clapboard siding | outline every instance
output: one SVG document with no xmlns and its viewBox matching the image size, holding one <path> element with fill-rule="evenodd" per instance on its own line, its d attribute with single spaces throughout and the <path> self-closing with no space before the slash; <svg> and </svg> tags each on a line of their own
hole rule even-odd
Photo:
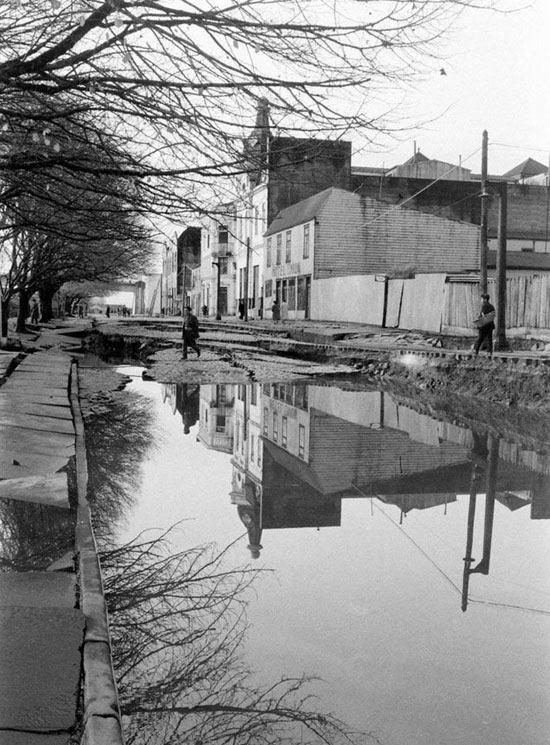
<svg viewBox="0 0 550 745">
<path fill-rule="evenodd" d="M 395 208 L 372 199 L 339 189 L 334 189 L 318 213 L 315 237 L 315 278 L 382 273 L 394 274 L 409 270 L 413 272 L 454 272 L 474 270 L 479 266 L 479 229 L 475 226 L 420 212 Z"/>
</svg>

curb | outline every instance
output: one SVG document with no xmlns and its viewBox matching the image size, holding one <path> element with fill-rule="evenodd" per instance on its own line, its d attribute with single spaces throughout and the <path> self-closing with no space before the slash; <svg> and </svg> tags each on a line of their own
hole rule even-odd
<svg viewBox="0 0 550 745">
<path fill-rule="evenodd" d="M 87 494 L 88 477 L 84 425 L 80 408 L 77 363 L 73 362 L 71 366 L 70 387 L 70 399 L 75 429 L 76 469 L 77 494 L 78 500 L 75 539 L 76 552 L 78 556 L 81 608 L 85 617 L 85 631 L 82 650 L 84 703 L 83 730 L 81 745 L 124 745 L 117 688 L 113 669 L 107 610 L 103 590 L 103 585 Z"/>
</svg>

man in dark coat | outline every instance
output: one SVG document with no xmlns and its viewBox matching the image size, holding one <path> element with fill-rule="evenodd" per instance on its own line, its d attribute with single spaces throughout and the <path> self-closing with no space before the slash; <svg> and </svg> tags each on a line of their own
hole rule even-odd
<svg viewBox="0 0 550 745">
<path fill-rule="evenodd" d="M 474 348 L 475 356 L 477 356 L 481 348 L 485 347 L 487 350 L 489 355 L 492 355 L 493 347 L 493 341 L 492 337 L 495 326 L 494 321 L 491 321 L 478 327 L 478 338 L 476 341 Z M 494 306 L 489 302 L 490 296 L 487 294 L 482 294 L 481 298 L 482 302 L 481 309 L 481 317 L 495 312 Z"/>
<path fill-rule="evenodd" d="M 187 359 L 187 350 L 189 346 L 197 353 L 197 357 L 200 357 L 200 350 L 197 343 L 197 340 L 199 336 L 199 330 L 198 319 L 192 312 L 190 306 L 186 306 L 184 310 L 182 329 L 183 351 L 183 358 Z"/>
</svg>

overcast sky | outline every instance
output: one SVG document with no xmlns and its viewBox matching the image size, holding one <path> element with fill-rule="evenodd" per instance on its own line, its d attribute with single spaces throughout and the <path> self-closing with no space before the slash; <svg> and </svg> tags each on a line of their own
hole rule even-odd
<svg viewBox="0 0 550 745">
<path fill-rule="evenodd" d="M 433 120 L 420 129 L 401 136 L 401 142 L 390 142 L 378 152 L 361 152 L 354 156 L 354 163 L 376 166 L 390 166 L 402 162 L 413 154 L 413 140 L 426 156 L 454 163 L 462 155 L 465 166 L 478 173 L 480 169 L 480 153 L 464 160 L 480 147 L 483 128 L 489 132 L 489 172 L 500 174 L 530 156 L 547 165 L 550 154 L 550 99 L 548 82 L 550 74 L 550 0 L 534 0 L 516 13 L 506 15 L 477 11 L 466 12 L 442 51 L 448 58 L 443 64 L 447 75 L 440 75 L 440 65 L 435 59 L 433 75 L 418 85 L 402 112 L 416 120 Z M 499 142 L 515 148 L 495 146 Z"/>
</svg>

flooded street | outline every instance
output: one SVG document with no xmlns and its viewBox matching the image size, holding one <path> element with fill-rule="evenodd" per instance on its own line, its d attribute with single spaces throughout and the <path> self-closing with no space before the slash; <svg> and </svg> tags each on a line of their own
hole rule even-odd
<svg viewBox="0 0 550 745">
<path fill-rule="evenodd" d="M 354 391 L 321 384 L 178 385 L 141 381 L 139 369 L 124 367 L 119 371 L 133 376 L 127 390 L 135 402 L 120 420 L 142 426 L 139 444 L 132 447 L 129 492 L 109 527 L 117 546 L 152 528 L 164 530 L 179 522 L 170 539 L 175 552 L 214 542 L 220 550 L 233 543 L 220 562 L 227 571 L 247 565 L 272 571 L 260 572 L 246 591 L 248 627 L 242 652 L 258 684 L 304 674 L 322 679 L 313 685 L 321 710 L 330 712 L 381 745 L 542 745 L 548 741 L 550 664 L 550 459 L 546 442 L 537 447 L 508 435 L 501 438 L 418 413 L 413 404 L 378 390 Z M 128 444 L 110 438 L 110 463 L 128 461 Z"/>
</svg>

